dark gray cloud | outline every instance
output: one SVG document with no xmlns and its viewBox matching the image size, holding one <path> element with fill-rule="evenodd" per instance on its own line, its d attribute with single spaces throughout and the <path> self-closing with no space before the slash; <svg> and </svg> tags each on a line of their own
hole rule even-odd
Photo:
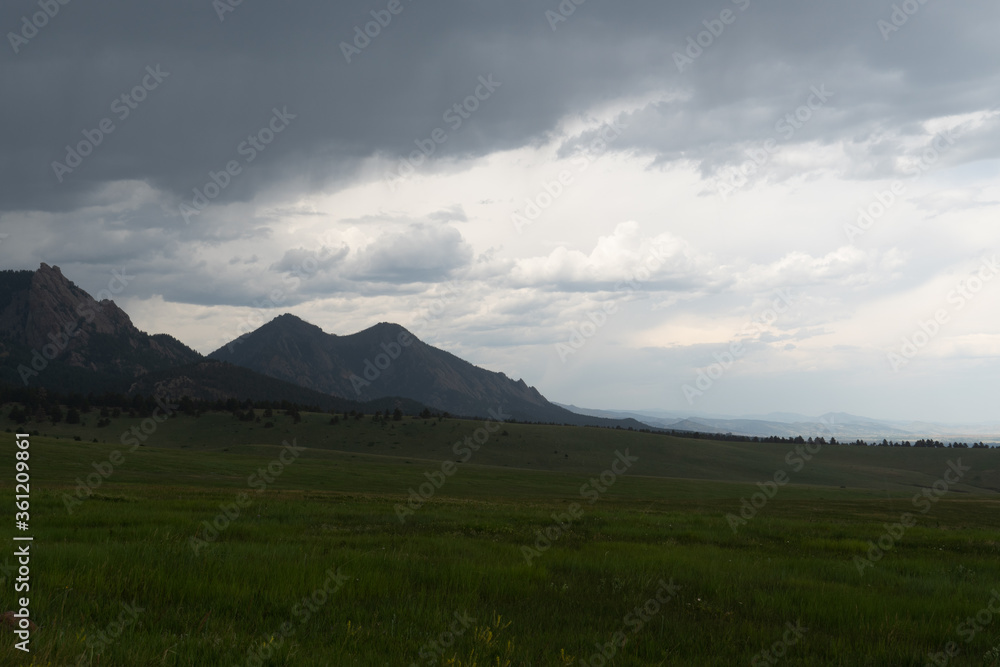
<svg viewBox="0 0 1000 667">
<path fill-rule="evenodd" d="M 1000 8 L 988 0 L 926 5 L 886 42 L 876 23 L 891 16 L 891 4 L 854 0 L 839 3 L 763 2 L 716 3 L 588 2 L 553 31 L 544 14 L 559 3 L 477 2 L 403 3 L 404 10 L 348 65 L 341 46 L 386 3 L 242 3 L 220 21 L 212 3 L 200 0 L 142 3 L 68 3 L 15 54 L 9 42 L 0 56 L 0 83 L 7 102 L 0 111 L 0 210 L 73 210 L 109 181 L 143 180 L 179 201 L 191 199 L 233 160 L 243 167 L 222 191 L 219 200 L 241 200 L 286 181 L 302 188 L 333 187 L 351 178 L 360 160 L 375 154 L 406 156 L 438 127 L 450 135 L 439 154 L 478 155 L 540 141 L 563 116 L 606 100 L 663 89 L 684 93 L 683 101 L 655 106 L 633 115 L 632 127 L 619 148 L 647 151 L 663 160 L 695 157 L 709 164 L 726 160 L 726 147 L 773 134 L 775 120 L 802 104 L 810 86 L 824 83 L 837 93 L 831 106 L 798 134 L 793 141 L 861 137 L 876 127 L 901 127 L 929 116 L 966 113 L 996 106 L 998 46 L 986 26 L 996 25 Z M 107 117 L 116 127 L 60 184 L 52 166 Z M 681 73 L 673 56 L 728 7 L 736 19 Z M 480 77 L 492 74 L 501 85 L 457 130 L 444 121 L 445 112 L 477 91 Z M 0 28 L 17 33 L 23 17 L 39 11 L 34 2 L 15 0 L 0 7 Z M 267 130 L 275 111 L 295 118 L 261 151 L 243 143 Z M 995 154 L 995 135 L 988 146 L 978 144 L 980 153 Z M 135 89 L 145 100 L 121 100 Z M 161 216 L 177 218 L 168 206 Z"/>
</svg>

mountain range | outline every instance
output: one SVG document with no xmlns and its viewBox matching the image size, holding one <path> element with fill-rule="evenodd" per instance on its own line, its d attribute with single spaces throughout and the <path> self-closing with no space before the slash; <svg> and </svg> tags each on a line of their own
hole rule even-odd
<svg viewBox="0 0 1000 667">
<path fill-rule="evenodd" d="M 327 410 L 372 412 L 399 409 L 413 415 L 426 409 L 470 418 L 502 413 L 517 421 L 769 437 L 835 437 L 840 441 L 933 438 L 962 441 L 999 441 L 1000 423 L 964 425 L 876 420 L 843 413 L 830 413 L 816 417 L 784 412 L 739 417 L 654 410 L 619 411 L 586 409 L 550 402 L 535 388 L 500 372 L 488 371 L 423 342 L 400 325 L 384 322 L 350 335 L 333 335 L 291 314 L 282 315 L 204 356 L 167 334 L 148 334 L 135 327 L 128 315 L 109 299 L 98 301 L 64 276 L 59 267 L 42 264 L 36 271 L 0 271 L 0 383 L 15 387 L 39 387 L 61 393 L 90 393 L 157 394 L 174 398 L 285 401 Z"/>
<path fill-rule="evenodd" d="M 754 415 L 738 417 L 663 411 L 630 411 L 592 410 L 569 405 L 561 405 L 566 409 L 594 416 L 614 419 L 631 418 L 657 429 L 715 434 L 727 434 L 751 437 L 834 437 L 841 441 L 866 440 L 915 441 L 926 437 L 949 442 L 1000 442 L 1000 423 L 958 424 L 944 424 L 929 422 L 878 420 L 842 412 L 832 412 L 817 416 L 778 412 L 758 416 Z"/>
<path fill-rule="evenodd" d="M 486 416 L 492 410 L 514 415 L 520 421 L 600 424 L 553 404 L 522 380 L 514 381 L 502 373 L 483 370 L 449 353 L 422 342 L 401 326 L 389 323 L 380 323 L 362 332 L 344 336 L 333 335 L 292 315 L 285 314 L 211 353 L 209 358 L 241 366 L 262 374 L 325 393 L 365 401 L 392 396 L 412 399 L 449 414 Z"/>
<path fill-rule="evenodd" d="M 649 427 L 633 419 L 612 419 L 578 414 L 553 404 L 522 380 L 513 380 L 502 373 L 485 370 L 423 342 L 399 325 L 384 322 L 353 335 L 337 336 L 287 313 L 227 344 L 206 357 L 168 335 L 143 333 L 111 299 L 99 302 L 64 276 L 59 268 L 43 263 L 37 271 L 0 271 L 0 382 L 13 386 L 41 387 L 62 393 L 141 393 L 209 400 L 224 399 L 287 401 L 337 410 L 360 409 L 366 412 L 396 407 L 413 414 L 425 409 L 468 417 L 503 415 L 518 421 L 645 429 Z"/>
</svg>

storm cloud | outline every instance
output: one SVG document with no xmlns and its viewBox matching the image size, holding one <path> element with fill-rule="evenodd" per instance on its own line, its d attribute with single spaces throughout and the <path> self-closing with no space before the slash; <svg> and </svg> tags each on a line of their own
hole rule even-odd
<svg viewBox="0 0 1000 667">
<path fill-rule="evenodd" d="M 901 370 L 886 360 L 1000 244 L 996 224 L 1000 139 L 1000 47 L 994 35 L 1000 12 L 996 2 L 811 2 L 732 0 L 706 3 L 473 1 L 298 2 L 13 0 L 0 6 L 0 90 L 0 260 L 7 269 L 57 264 L 83 287 L 97 292 L 111 271 L 125 267 L 137 276 L 119 300 L 142 327 L 175 335 L 205 352 L 220 343 L 248 313 L 293 311 L 337 334 L 390 318 L 478 364 L 525 378 L 555 400 L 604 407 L 708 410 L 722 413 L 847 410 L 899 418 L 934 411 L 939 418 L 976 418 L 1000 348 L 992 282 Z M 681 389 L 784 288 L 802 295 L 798 305 L 747 342 L 751 353 L 694 406 Z M 616 312 L 575 356 L 561 359 L 554 350 L 588 314 L 610 304 Z M 937 399 L 944 377 L 955 379 L 962 398 Z"/>
</svg>

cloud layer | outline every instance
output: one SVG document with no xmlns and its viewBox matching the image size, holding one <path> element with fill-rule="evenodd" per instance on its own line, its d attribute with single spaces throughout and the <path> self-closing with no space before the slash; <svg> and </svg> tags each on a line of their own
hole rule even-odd
<svg viewBox="0 0 1000 667">
<path fill-rule="evenodd" d="M 983 394 L 997 365 L 996 283 L 990 281 L 902 368 L 888 361 L 1000 245 L 996 224 L 1000 139 L 995 2 L 903 3 L 840 2 L 584 3 L 443 2 L 402 4 L 394 15 L 385 3 L 216 3 L 194 0 L 138 5 L 122 1 L 61 5 L 57 15 L 39 20 L 37 3 L 18 0 L 0 6 L 6 51 L 0 57 L 0 180 L 0 257 L 5 267 L 31 268 L 48 261 L 94 292 L 121 266 L 136 275 L 122 301 L 142 327 L 171 333 L 205 351 L 288 309 L 338 334 L 392 319 L 469 360 L 525 379 L 556 400 L 588 405 L 742 412 L 847 410 L 888 417 L 986 418 Z M 682 389 L 737 339 L 747 353 L 692 405 Z M 557 351 L 588 321 L 597 329 L 571 355 Z M 773 319 L 765 315 L 779 292 L 795 295 L 794 305 Z"/>
</svg>

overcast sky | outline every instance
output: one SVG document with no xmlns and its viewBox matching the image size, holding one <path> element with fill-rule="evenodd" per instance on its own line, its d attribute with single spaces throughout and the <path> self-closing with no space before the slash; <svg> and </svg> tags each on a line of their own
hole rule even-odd
<svg viewBox="0 0 1000 667">
<path fill-rule="evenodd" d="M 1000 225 L 1000 43 L 996 0 L 882 2 L 877 0 L 665 2 L 447 1 L 293 2 L 202 0 L 72 2 L 7 0 L 0 7 L 0 183 L 0 266 L 31 269 L 46 261 L 94 295 L 107 287 L 115 269 L 133 277 L 115 299 L 144 331 L 170 333 L 205 354 L 286 311 L 335 333 L 350 334 L 382 321 L 398 322 L 429 343 L 535 386 L 551 400 L 596 408 L 666 409 L 729 414 L 847 411 L 879 418 L 995 421 L 1000 365 Z"/>
</svg>

